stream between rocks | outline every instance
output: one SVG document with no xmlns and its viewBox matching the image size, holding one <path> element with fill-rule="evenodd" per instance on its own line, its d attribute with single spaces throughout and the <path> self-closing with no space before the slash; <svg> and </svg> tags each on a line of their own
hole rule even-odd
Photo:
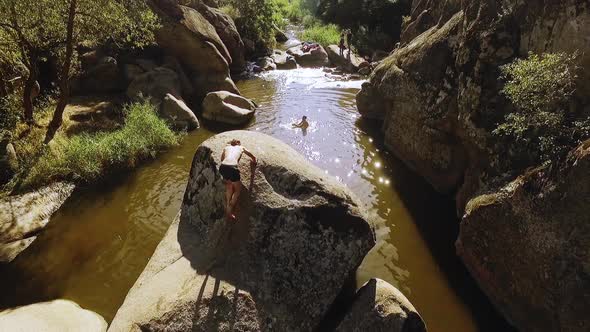
<svg viewBox="0 0 590 332">
<path fill-rule="evenodd" d="M 266 72 L 254 78 L 238 82 L 241 93 L 259 104 L 255 119 L 246 129 L 266 133 L 287 143 L 313 163 L 344 183 L 384 221 L 377 231 L 379 243 L 359 268 L 357 275 L 359 287 L 371 277 L 381 278 L 396 286 L 408 297 L 424 318 L 430 331 L 506 331 L 508 327 L 479 290 L 455 255 L 453 245 L 458 226 L 452 201 L 435 193 L 425 182 L 411 172 L 379 145 L 379 123 L 368 123 L 360 119 L 355 102 L 355 94 L 359 91 L 362 81 L 341 81 L 320 69 L 298 69 L 294 70 Z M 90 190 L 79 190 L 52 219 L 50 224 L 29 249 L 19 256 L 15 262 L 3 271 L 0 304 L 5 307 L 57 298 L 71 299 L 83 307 L 97 312 L 110 322 L 179 209 L 187 182 L 190 165 L 197 146 L 220 129 L 204 123 L 201 129 L 187 135 L 181 145 L 134 171 Z M 290 126 L 303 115 L 308 115 L 310 126 L 306 133 Z"/>
</svg>

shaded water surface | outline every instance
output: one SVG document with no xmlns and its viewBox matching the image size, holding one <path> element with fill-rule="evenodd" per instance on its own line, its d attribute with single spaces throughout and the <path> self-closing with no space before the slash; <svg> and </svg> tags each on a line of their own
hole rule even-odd
<svg viewBox="0 0 590 332">
<path fill-rule="evenodd" d="M 330 78 L 320 69 L 299 69 L 290 71 L 277 71 L 237 83 L 243 94 L 256 101 L 260 108 L 248 129 L 269 134 L 286 142 L 316 165 L 344 183 L 384 221 L 378 231 L 379 244 L 366 259 L 357 274 L 359 285 L 374 276 L 385 279 L 402 290 L 423 315 L 431 331 L 502 331 L 507 328 L 469 278 L 454 254 L 453 243 L 458 229 L 452 202 L 440 196 L 375 143 L 382 140 L 377 132 L 378 124 L 361 122 L 354 99 L 362 81 L 342 82 Z M 111 320 L 127 292 L 139 275 L 180 207 L 193 154 L 198 145 L 213 134 L 204 127 L 184 139 L 182 145 L 122 178 L 105 183 L 96 190 L 78 192 L 53 219 L 49 227 L 27 251 L 8 269 L 2 272 L 3 285 L 1 302 L 10 305 L 57 297 L 71 299 Z M 307 115 L 311 125 L 305 133 L 290 126 L 303 115 Z"/>
</svg>

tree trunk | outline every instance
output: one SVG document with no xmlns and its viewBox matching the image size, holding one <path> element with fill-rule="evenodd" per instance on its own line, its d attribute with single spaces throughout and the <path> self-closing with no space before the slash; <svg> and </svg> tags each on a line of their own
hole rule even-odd
<svg viewBox="0 0 590 332">
<path fill-rule="evenodd" d="M 29 72 L 28 78 L 26 80 L 24 85 L 23 96 L 24 116 L 24 120 L 27 124 L 31 124 L 34 122 L 33 113 L 34 109 L 33 102 L 33 94 L 36 87 L 37 81 L 37 71 L 34 67 L 36 64 L 32 61 L 36 61 L 31 58 L 32 68 L 28 68 Z"/>
<path fill-rule="evenodd" d="M 45 139 L 45 144 L 48 144 L 54 137 L 62 123 L 63 113 L 69 100 L 70 93 L 69 80 L 70 70 L 73 54 L 74 40 L 73 36 L 77 2 L 77 0 L 70 0 L 70 4 L 68 16 L 66 47 L 66 51 L 63 68 L 61 73 L 59 85 L 60 93 L 59 100 L 48 128 Z"/>
</svg>

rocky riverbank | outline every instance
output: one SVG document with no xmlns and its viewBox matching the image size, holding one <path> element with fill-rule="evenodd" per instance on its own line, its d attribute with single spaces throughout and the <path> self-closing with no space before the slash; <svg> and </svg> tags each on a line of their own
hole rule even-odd
<svg viewBox="0 0 590 332">
<path fill-rule="evenodd" d="M 589 190 L 586 167 L 588 144 L 584 144 L 571 152 L 567 160 L 527 172 L 506 154 L 506 149 L 493 138 L 492 132 L 512 107 L 501 94 L 500 66 L 530 52 L 579 52 L 578 64 L 580 71 L 577 95 L 578 109 L 587 108 L 590 44 L 587 39 L 590 27 L 589 5 L 583 1 L 530 1 L 525 4 L 513 1 L 501 6 L 492 1 L 461 2 L 457 1 L 436 2 L 423 0 L 413 2 L 411 18 L 405 25 L 401 46 L 376 69 L 357 97 L 359 111 L 364 117 L 381 121 L 385 144 L 393 153 L 426 179 L 439 191 L 456 196 L 458 216 L 463 216 L 457 251 L 482 288 L 506 317 L 518 328 L 525 331 L 577 331 L 589 329 L 590 321 L 582 308 L 589 308 L 590 275 L 586 266 L 590 255 L 588 217 Z"/>
</svg>

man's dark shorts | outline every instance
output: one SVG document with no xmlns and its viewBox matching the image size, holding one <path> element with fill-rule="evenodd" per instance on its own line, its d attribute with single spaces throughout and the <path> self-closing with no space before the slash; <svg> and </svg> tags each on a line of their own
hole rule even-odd
<svg viewBox="0 0 590 332">
<path fill-rule="evenodd" d="M 241 177 L 240 172 L 237 166 L 226 165 L 222 164 L 219 168 L 220 173 L 224 179 L 228 181 L 235 182 L 240 181 Z"/>
</svg>

